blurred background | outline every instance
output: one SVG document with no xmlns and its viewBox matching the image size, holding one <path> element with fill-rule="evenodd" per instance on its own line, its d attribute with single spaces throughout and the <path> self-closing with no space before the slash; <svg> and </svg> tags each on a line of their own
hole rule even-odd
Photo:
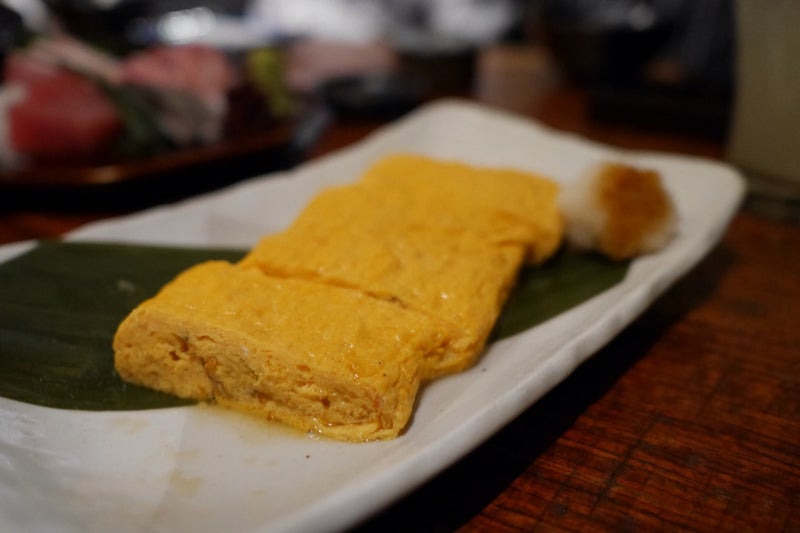
<svg viewBox="0 0 800 533">
<path fill-rule="evenodd" d="M 279 47 L 285 57 L 285 77 L 292 92 L 307 93 L 326 87 L 332 100 L 343 108 L 364 106 L 404 108 L 431 94 L 467 94 L 525 112 L 534 110 L 537 91 L 556 83 L 580 84 L 590 90 L 590 112 L 597 120 L 630 122 L 641 126 L 676 129 L 699 135 L 724 136 L 728 125 L 733 79 L 734 31 L 732 0 L 400 0 L 2 0 L 5 5 L 18 13 L 30 31 L 47 32 L 56 27 L 118 55 L 139 48 L 165 44 L 206 43 L 232 54 L 260 47 Z M 487 87 L 481 74 L 501 68 L 509 78 Z M 5 47 L 11 41 L 12 19 L 7 14 L 2 21 Z M 527 95 L 508 96 L 509 90 Z"/>
</svg>

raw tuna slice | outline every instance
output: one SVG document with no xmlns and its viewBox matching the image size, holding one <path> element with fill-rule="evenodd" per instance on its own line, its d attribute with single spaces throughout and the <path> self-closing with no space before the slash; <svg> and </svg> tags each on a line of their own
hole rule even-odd
<svg viewBox="0 0 800 533">
<path fill-rule="evenodd" d="M 212 142 L 221 138 L 223 122 L 227 112 L 227 92 L 235 83 L 235 73 L 225 54 L 215 49 L 202 45 L 186 45 L 171 47 L 156 47 L 133 54 L 122 62 L 121 83 L 145 89 L 160 125 L 177 144 L 189 144 L 195 142 Z"/>
<path fill-rule="evenodd" d="M 118 112 L 102 90 L 85 77 L 62 68 L 33 62 L 22 56 L 11 56 L 6 63 L 5 82 L 8 87 L 22 87 L 22 95 L 6 108 L 7 141 L 11 150 L 23 156 L 48 159 L 74 158 L 98 153 L 110 145 L 121 131 L 122 122 Z"/>
</svg>

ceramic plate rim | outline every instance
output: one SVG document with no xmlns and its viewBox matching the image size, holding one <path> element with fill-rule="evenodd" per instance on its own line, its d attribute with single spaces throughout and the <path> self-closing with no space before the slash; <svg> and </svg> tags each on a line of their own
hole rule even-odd
<svg viewBox="0 0 800 533">
<path fill-rule="evenodd" d="M 593 160 L 620 159 L 662 170 L 666 184 L 675 197 L 682 219 L 680 236 L 663 251 L 635 261 L 625 281 L 601 295 L 543 325 L 493 345 L 479 364 L 490 369 L 483 382 L 469 372 L 448 378 L 423 390 L 432 407 L 427 404 L 395 446 L 382 443 L 362 445 L 305 443 L 309 449 L 320 450 L 322 466 L 327 453 L 352 453 L 353 447 L 383 446 L 394 462 L 359 471 L 335 491 L 315 497 L 303 507 L 276 511 L 267 521 L 256 516 L 248 531 L 296 531 L 346 528 L 371 515 L 423 483 L 479 445 L 552 388 L 638 316 L 673 283 L 699 262 L 718 242 L 744 196 L 744 182 L 736 170 L 724 164 L 699 158 L 659 153 L 621 150 L 552 130 L 530 120 L 465 101 L 448 99 L 431 103 L 353 145 L 290 170 L 250 180 L 210 194 L 120 218 L 87 225 L 67 235 L 66 239 L 119 241 L 194 245 L 219 244 L 246 246 L 264 232 L 280 229 L 316 191 L 323 187 L 351 180 L 357 171 L 382 154 L 397 151 L 413 151 L 445 158 L 457 157 L 476 164 L 501 164 L 534 170 L 566 182 Z M 498 356 L 509 359 L 519 358 L 529 370 L 504 391 L 465 414 L 444 400 L 462 398 L 452 391 L 462 381 L 478 393 L 508 372 Z M 8 428 L 24 416 L 51 425 L 47 409 L 0 399 L 0 427 Z M 15 489 L 13 479 L 3 482 L 3 459 L 9 467 L 24 454 L 25 445 L 10 443 L 12 432 L 0 439 L 0 495 Z M 250 222 L 259 207 L 253 197 L 265 192 L 278 199 L 284 194 L 291 201 L 275 203 L 264 225 Z M 183 408 L 156 415 L 138 414 L 155 419 L 175 417 L 186 425 L 196 424 L 203 435 L 203 424 L 214 424 L 214 414 L 191 415 L 187 422 Z M 21 253 L 33 243 L 16 243 L 0 247 L 0 262 Z M 0 524 L 14 524 L 11 510 L 0 502 Z M 78 517 L 65 526 L 77 525 L 91 529 L 93 517 Z M 523 353 L 532 350 L 542 353 L 541 358 L 526 364 Z M 451 427 L 439 428 L 431 422 L 437 419 L 461 421 Z M 232 205 L 245 214 L 239 219 L 226 218 Z M 169 517 L 160 522 L 157 516 L 149 526 L 170 526 Z M 525 158 L 526 138 L 532 143 L 530 162 Z M 168 232 L 153 231 L 166 222 L 171 223 Z M 203 231 L 191 230 L 191 224 L 205 224 Z M 701 196 L 714 195 L 712 206 Z M 582 331 L 564 336 L 580 324 Z M 447 133 L 457 125 L 462 131 Z M 497 138 L 509 141 L 500 147 Z"/>
</svg>

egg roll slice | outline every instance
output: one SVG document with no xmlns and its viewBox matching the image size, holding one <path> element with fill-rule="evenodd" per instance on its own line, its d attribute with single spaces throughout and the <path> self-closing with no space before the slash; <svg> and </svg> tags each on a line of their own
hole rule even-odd
<svg viewBox="0 0 800 533">
<path fill-rule="evenodd" d="M 166 286 L 156 296 L 140 305 L 120 324 L 114 340 L 116 370 L 124 380 L 185 398 L 205 400 L 340 440 L 361 441 L 396 437 L 405 427 L 411 415 L 421 376 L 421 362 L 427 354 L 441 349 L 441 333 L 429 323 L 426 316 L 357 291 L 303 280 L 271 278 L 255 270 L 242 269 L 225 262 L 212 261 L 190 268 Z"/>
<path fill-rule="evenodd" d="M 525 253 L 524 247 L 512 244 L 492 246 L 466 235 L 459 238 L 446 237 L 429 230 L 387 228 L 382 234 L 367 223 L 354 226 L 362 228 L 362 235 L 349 231 L 346 238 L 339 232 L 335 238 L 325 238 L 323 228 L 326 222 L 322 221 L 313 232 L 294 229 L 262 239 L 241 262 L 242 268 L 255 268 L 269 276 L 308 279 L 321 283 L 350 288 L 427 315 L 446 340 L 443 350 L 429 352 L 423 363 L 423 377 L 427 379 L 462 370 L 470 366 L 482 350 L 521 267 Z"/>
<path fill-rule="evenodd" d="M 541 175 L 514 169 L 474 166 L 460 162 L 440 160 L 413 154 L 397 154 L 382 158 L 370 167 L 362 177 L 358 184 L 382 206 L 393 206 L 402 211 L 403 220 L 453 234 L 469 233 L 487 243 L 498 244 L 518 244 L 526 247 L 526 261 L 531 264 L 540 264 L 552 256 L 561 244 L 564 223 L 558 202 L 559 188 L 557 183 Z"/>
<path fill-rule="evenodd" d="M 444 350 L 430 353 L 423 364 L 423 378 L 431 378 L 465 369 L 471 365 L 482 350 L 524 260 L 527 248 L 517 243 L 494 244 L 465 231 L 452 232 L 402 220 L 402 209 L 396 211 L 367 202 L 360 188 L 347 187 L 324 191 L 308 207 L 295 224 L 283 232 L 263 238 L 240 263 L 243 268 L 256 268 L 269 276 L 306 279 L 354 289 L 428 315 L 447 340 Z"/>
</svg>

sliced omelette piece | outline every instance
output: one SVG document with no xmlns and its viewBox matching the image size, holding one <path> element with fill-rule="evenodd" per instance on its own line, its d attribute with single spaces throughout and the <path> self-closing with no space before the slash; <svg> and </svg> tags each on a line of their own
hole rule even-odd
<svg viewBox="0 0 800 533">
<path fill-rule="evenodd" d="M 435 232 L 417 228 L 401 230 L 371 226 L 368 220 L 359 220 L 346 235 L 336 232 L 336 238 L 325 238 L 324 222 L 308 231 L 291 230 L 265 238 L 239 264 L 244 268 L 255 268 L 271 276 L 295 277 L 350 288 L 427 315 L 431 323 L 436 325 L 447 340 L 444 351 L 429 352 L 423 365 L 423 378 L 430 378 L 462 370 L 470 365 L 483 348 L 505 300 L 516 279 L 525 251 L 522 246 L 513 244 L 489 245 L 466 234 L 461 239 L 447 238 Z M 360 233 L 351 230 L 357 227 L 362 229 Z"/>
<path fill-rule="evenodd" d="M 556 203 L 557 185 L 543 178 L 510 170 L 482 169 L 415 156 L 393 156 L 379 162 L 357 183 L 320 192 L 286 231 L 263 238 L 240 263 L 208 262 L 189 269 L 132 312 L 119 327 L 114 343 L 116 368 L 124 380 L 183 397 L 207 400 L 337 439 L 359 441 L 397 437 L 409 421 L 420 382 L 469 367 L 482 350 L 523 263 L 541 263 L 557 250 L 563 225 Z"/>
<path fill-rule="evenodd" d="M 256 270 L 243 269 L 222 261 L 212 261 L 190 268 L 162 289 L 158 295 L 137 307 L 121 324 L 114 339 L 115 367 L 124 380 L 185 398 L 207 400 L 284 423 L 295 428 L 343 440 L 360 441 L 397 437 L 409 421 L 421 377 L 421 362 L 427 354 L 442 349 L 442 333 L 429 321 L 427 316 L 349 289 L 296 279 L 271 278 Z"/>
<path fill-rule="evenodd" d="M 522 244 L 527 248 L 527 262 L 538 265 L 552 256 L 561 244 L 564 223 L 558 202 L 559 187 L 557 183 L 540 175 L 512 169 L 474 166 L 459 162 L 439 160 L 413 154 L 398 154 L 383 158 L 370 167 L 359 182 L 380 204 L 397 206 L 404 211 L 404 219 L 412 223 L 455 234 L 470 233 L 489 244 Z"/>
<path fill-rule="evenodd" d="M 481 351 L 524 261 L 539 262 L 553 254 L 561 239 L 561 219 L 556 202 L 557 186 L 548 180 L 519 172 L 477 168 L 415 156 L 392 156 L 374 165 L 360 182 L 324 190 L 315 197 L 286 231 L 263 238 L 241 263 L 244 268 L 257 268 L 271 276 L 298 277 L 353 288 L 427 314 L 450 338 L 444 351 L 431 354 L 423 366 L 425 379 L 462 370 L 470 366 Z"/>
</svg>

